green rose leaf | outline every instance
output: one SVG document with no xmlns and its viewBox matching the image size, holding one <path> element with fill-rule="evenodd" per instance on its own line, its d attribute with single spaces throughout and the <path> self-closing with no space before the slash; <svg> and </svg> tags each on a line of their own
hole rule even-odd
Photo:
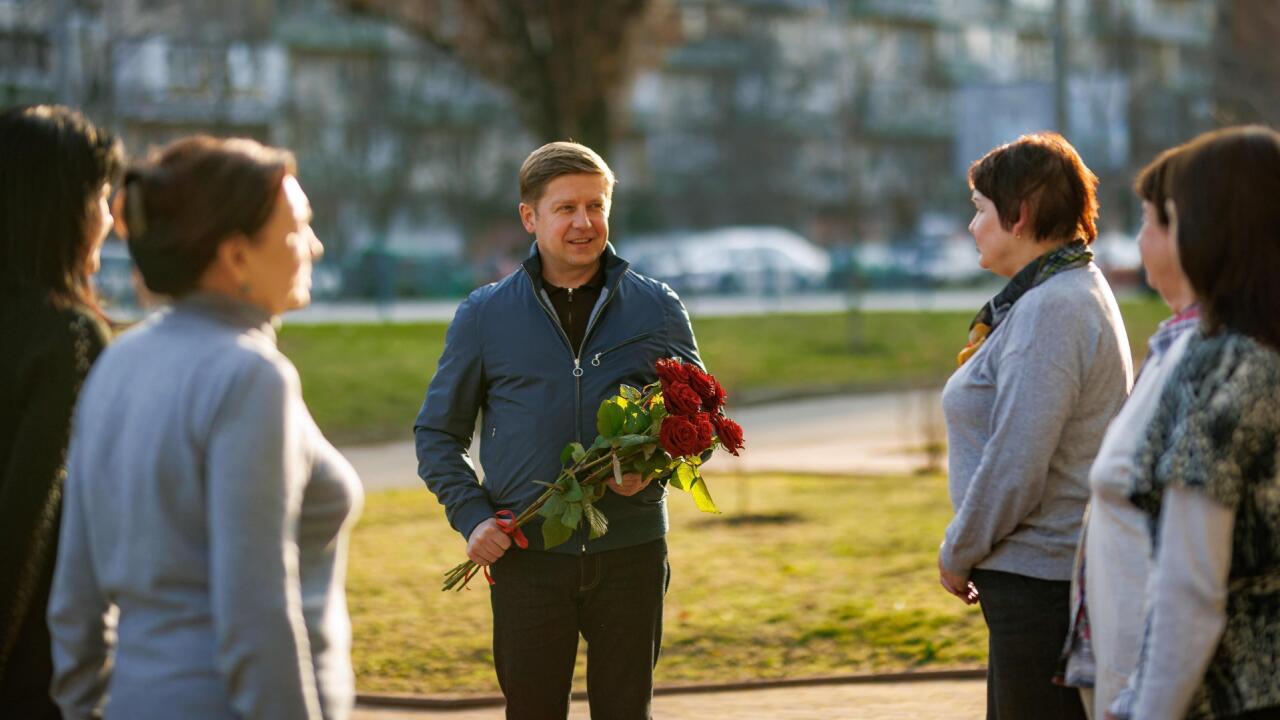
<svg viewBox="0 0 1280 720">
<path fill-rule="evenodd" d="M 640 464 L 644 469 L 644 474 L 650 477 L 665 477 L 671 474 L 674 469 L 670 457 L 663 453 L 657 453 Z"/>
<path fill-rule="evenodd" d="M 675 468 L 675 472 L 670 476 L 670 484 L 675 487 L 682 490 L 691 491 L 695 483 L 700 479 L 692 466 L 682 462 Z"/>
<path fill-rule="evenodd" d="M 586 502 L 583 506 L 583 511 L 590 528 L 590 538 L 596 539 L 604 535 L 608 529 L 608 522 L 606 516 L 593 505 Z"/>
<path fill-rule="evenodd" d="M 542 532 L 544 544 L 544 548 L 548 549 L 565 542 L 573 535 L 574 528 L 567 527 L 556 517 L 549 517 L 544 522 L 542 526 Z"/>
<path fill-rule="evenodd" d="M 661 395 L 656 396 L 660 400 L 652 405 L 649 413 L 651 420 L 652 433 L 656 434 L 661 425 L 662 420 L 669 415 L 664 405 L 661 401 Z"/>
<path fill-rule="evenodd" d="M 584 498 L 584 493 L 583 489 L 577 480 L 572 476 L 566 476 L 566 491 L 559 495 L 567 504 L 580 502 Z"/>
<path fill-rule="evenodd" d="M 607 449 L 611 447 L 612 443 L 611 439 L 598 434 L 590 449 L 590 450 Z"/>
<path fill-rule="evenodd" d="M 639 434 L 624 434 L 616 437 L 617 447 L 621 449 L 643 445 L 647 443 L 657 443 L 658 438 L 647 435 Z"/>
<path fill-rule="evenodd" d="M 642 398 L 642 394 L 640 390 L 634 387 L 625 384 L 621 384 L 619 390 L 619 395 L 623 398 L 633 403 L 639 403 Z"/>
<path fill-rule="evenodd" d="M 629 403 L 625 410 L 625 417 L 622 432 L 626 434 L 636 434 L 645 432 L 651 426 L 651 419 L 649 414 L 644 411 L 642 407 L 634 403 Z"/>
<path fill-rule="evenodd" d="M 581 444 L 576 442 L 571 442 L 562 451 L 560 455 L 560 461 L 562 466 L 568 465 L 571 461 L 576 462 L 582 458 L 585 454 L 585 450 Z"/>
<path fill-rule="evenodd" d="M 560 519 L 565 526 L 575 529 L 580 525 L 584 506 L 582 502 L 572 502 L 566 503 L 566 507 Z"/>
<path fill-rule="evenodd" d="M 606 438 L 612 438 L 619 434 L 625 423 L 625 411 L 619 403 L 627 402 L 618 398 L 613 398 L 602 403 L 597 415 L 597 427 L 599 435 Z"/>
<path fill-rule="evenodd" d="M 699 476 L 694 483 L 692 489 L 693 498 L 698 508 L 703 512 L 719 514 L 720 512 L 711 497 L 705 481 Z"/>
<path fill-rule="evenodd" d="M 539 515 L 548 518 L 556 518 L 563 514 L 566 503 L 561 493 L 557 493 L 552 495 L 544 505 L 539 510 Z"/>
</svg>

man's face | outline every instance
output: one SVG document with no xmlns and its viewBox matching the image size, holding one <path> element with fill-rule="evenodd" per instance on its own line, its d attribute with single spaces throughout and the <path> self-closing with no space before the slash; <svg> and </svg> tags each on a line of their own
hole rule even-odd
<svg viewBox="0 0 1280 720">
<path fill-rule="evenodd" d="M 524 228 L 535 236 L 545 275 L 555 285 L 557 277 L 574 276 L 596 267 L 608 239 L 608 220 L 611 198 L 611 186 L 603 175 L 582 173 L 559 176 L 550 182 L 535 207 L 521 202 L 519 209 Z"/>
</svg>

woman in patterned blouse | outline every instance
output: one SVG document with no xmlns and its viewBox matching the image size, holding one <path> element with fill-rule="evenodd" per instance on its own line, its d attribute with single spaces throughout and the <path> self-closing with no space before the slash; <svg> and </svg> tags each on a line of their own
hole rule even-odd
<svg viewBox="0 0 1280 720">
<path fill-rule="evenodd" d="M 1202 320 L 1164 391 L 1138 456 L 1138 471 L 1130 499 L 1150 516 L 1155 555 L 1144 647 L 1129 696 L 1122 697 L 1112 712 L 1139 718 L 1280 718 L 1280 487 L 1280 262 L 1280 133 L 1260 126 L 1220 130 L 1193 140 L 1170 176 L 1170 214 L 1181 262 L 1200 303 Z"/>
<path fill-rule="evenodd" d="M 48 691 L 52 671 L 49 635 L 45 620 L 56 549 L 70 417 L 82 381 L 109 336 L 93 294 L 90 277 L 98 269 L 100 248 L 113 221 L 107 201 L 113 179 L 124 160 L 120 142 L 95 126 L 77 112 L 55 105 L 12 108 L 0 115 L 0 295 L 0 327 L 5 335 L 0 360 L 0 549 L 0 708 L 7 717 L 59 718 Z"/>
</svg>

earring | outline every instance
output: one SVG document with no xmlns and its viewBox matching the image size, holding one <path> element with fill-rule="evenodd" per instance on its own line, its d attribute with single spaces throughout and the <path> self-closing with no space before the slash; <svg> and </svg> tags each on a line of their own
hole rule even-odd
<svg viewBox="0 0 1280 720">
<path fill-rule="evenodd" d="M 242 297 L 248 297 L 251 290 L 251 286 L 249 282 L 245 282 L 240 285 L 238 289 L 239 293 Z"/>
</svg>

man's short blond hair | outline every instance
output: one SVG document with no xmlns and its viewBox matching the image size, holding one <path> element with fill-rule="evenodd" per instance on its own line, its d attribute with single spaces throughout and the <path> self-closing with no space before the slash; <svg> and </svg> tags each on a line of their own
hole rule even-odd
<svg viewBox="0 0 1280 720">
<path fill-rule="evenodd" d="M 579 143 L 559 141 L 546 144 L 533 151 L 524 161 L 519 172 L 520 201 L 533 206 L 540 200 L 550 182 L 560 176 L 574 174 L 591 174 L 603 176 L 608 182 L 610 195 L 616 182 L 614 174 L 602 157 L 593 150 Z"/>
</svg>

